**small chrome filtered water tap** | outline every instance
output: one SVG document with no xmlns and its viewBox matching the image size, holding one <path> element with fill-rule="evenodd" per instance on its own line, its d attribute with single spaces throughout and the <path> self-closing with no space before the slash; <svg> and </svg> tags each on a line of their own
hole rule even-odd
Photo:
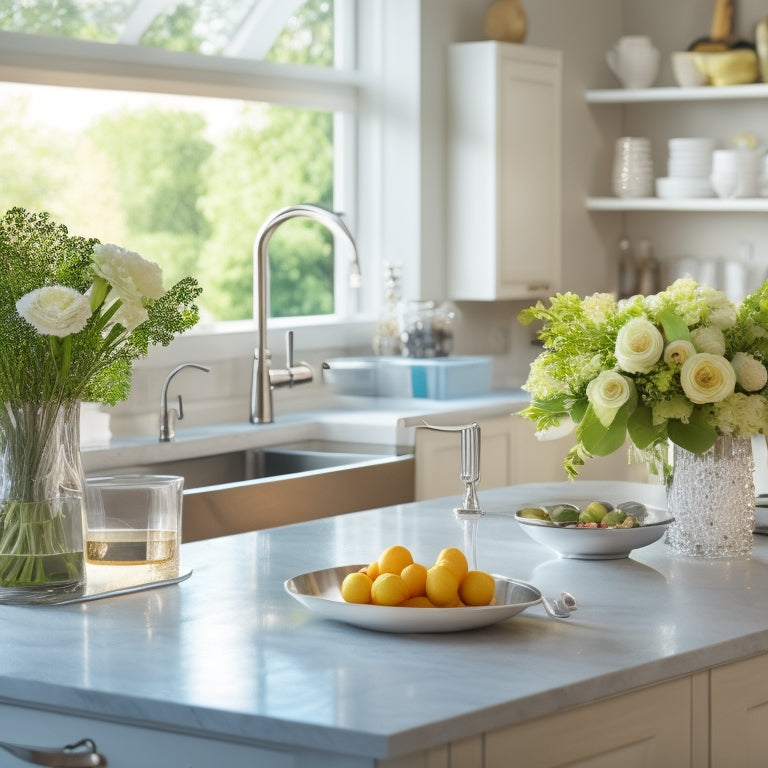
<svg viewBox="0 0 768 768">
<path fill-rule="evenodd" d="M 178 409 L 168 407 L 168 389 L 171 381 L 175 375 L 185 368 L 193 368 L 207 372 L 211 371 L 209 367 L 195 363 L 185 363 L 176 367 L 166 376 L 161 389 L 160 408 L 159 442 L 169 442 L 174 440 L 175 436 L 175 426 L 176 422 L 183 419 L 183 405 L 180 393 L 177 399 L 178 405 Z"/>
</svg>

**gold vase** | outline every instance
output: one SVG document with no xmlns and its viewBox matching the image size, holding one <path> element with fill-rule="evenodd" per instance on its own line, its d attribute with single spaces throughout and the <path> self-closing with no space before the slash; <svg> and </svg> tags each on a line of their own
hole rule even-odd
<svg viewBox="0 0 768 768">
<path fill-rule="evenodd" d="M 488 39 L 511 43 L 521 43 L 525 40 L 527 32 L 527 16 L 524 8 L 519 0 L 497 0 L 487 10 L 484 20 L 484 34 Z"/>
</svg>

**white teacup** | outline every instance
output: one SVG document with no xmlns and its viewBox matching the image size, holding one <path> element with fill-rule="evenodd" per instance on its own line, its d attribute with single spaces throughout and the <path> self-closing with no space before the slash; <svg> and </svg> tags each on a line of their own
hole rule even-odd
<svg viewBox="0 0 768 768">
<path fill-rule="evenodd" d="M 696 61 L 697 53 L 689 51 L 679 51 L 671 53 L 671 62 L 675 80 L 680 87 L 698 87 L 706 85 L 708 80 L 706 73 L 699 68 Z"/>
<path fill-rule="evenodd" d="M 659 71 L 660 61 L 660 53 L 653 45 L 649 37 L 643 36 L 626 36 L 619 39 L 612 49 L 606 52 L 606 61 L 609 67 L 625 88 L 645 88 L 651 86 L 655 81 Z"/>
</svg>

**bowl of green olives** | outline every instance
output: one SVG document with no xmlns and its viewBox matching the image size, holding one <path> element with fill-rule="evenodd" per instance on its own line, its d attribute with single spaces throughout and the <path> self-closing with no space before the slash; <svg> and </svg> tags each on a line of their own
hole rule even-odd
<svg viewBox="0 0 768 768">
<path fill-rule="evenodd" d="M 515 512 L 515 518 L 525 532 L 535 541 L 555 551 L 564 558 L 583 559 L 617 559 L 627 557 L 632 550 L 649 545 L 661 538 L 672 519 L 665 510 L 659 510 L 631 501 L 614 504 L 610 502 L 597 500 L 576 504 L 564 502 L 560 503 L 526 507 Z"/>
</svg>

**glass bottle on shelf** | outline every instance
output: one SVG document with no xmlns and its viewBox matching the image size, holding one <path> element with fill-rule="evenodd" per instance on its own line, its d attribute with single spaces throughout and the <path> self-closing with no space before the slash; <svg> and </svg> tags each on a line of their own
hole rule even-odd
<svg viewBox="0 0 768 768">
<path fill-rule="evenodd" d="M 638 293 L 638 270 L 636 261 L 631 243 L 628 237 L 622 235 L 619 240 L 618 249 L 618 299 L 626 299 Z"/>
<path fill-rule="evenodd" d="M 638 262 L 638 293 L 644 295 L 651 295 L 661 291 L 661 266 L 658 260 L 654 257 L 652 247 L 650 241 L 646 240 L 641 240 L 638 246 L 639 257 Z"/>
<path fill-rule="evenodd" d="M 401 310 L 400 263 L 386 262 L 385 267 L 385 288 L 384 299 L 377 323 L 373 343 L 374 354 L 382 356 L 401 356 L 400 314 Z"/>
</svg>

